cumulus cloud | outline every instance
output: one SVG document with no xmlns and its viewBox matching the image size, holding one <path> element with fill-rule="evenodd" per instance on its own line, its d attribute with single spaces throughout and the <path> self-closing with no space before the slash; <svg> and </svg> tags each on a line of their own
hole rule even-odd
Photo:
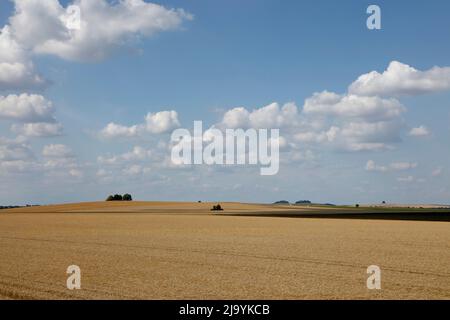
<svg viewBox="0 0 450 320">
<path fill-rule="evenodd" d="M 280 104 L 274 102 L 266 106 L 250 111 L 242 107 L 234 108 L 225 112 L 222 121 L 218 126 L 224 128 L 253 128 L 257 129 L 262 128 L 268 128 L 266 129 L 275 128 L 288 127 L 294 125 L 298 115 L 298 107 L 293 103 L 288 103 L 280 107 Z"/>
<path fill-rule="evenodd" d="M 74 153 L 71 148 L 66 145 L 62 144 L 50 144 L 43 147 L 42 152 L 43 159 L 42 166 L 45 172 L 48 176 L 61 177 L 66 177 L 79 179 L 84 176 L 84 166 L 79 163 Z"/>
<path fill-rule="evenodd" d="M 349 151 L 375 151 L 393 149 L 392 143 L 400 142 L 400 133 L 404 126 L 401 115 L 407 110 L 397 99 L 385 99 L 377 97 L 361 97 L 353 95 L 340 95 L 332 92 L 325 91 L 315 94 L 306 100 L 301 112 L 294 103 L 288 103 L 281 106 L 277 103 L 273 103 L 264 107 L 250 111 L 243 107 L 234 108 L 224 112 L 221 122 L 213 126 L 220 129 L 233 128 L 255 128 L 280 129 L 281 134 L 285 138 L 288 145 L 302 146 L 316 144 L 327 145 L 332 148 Z"/>
<path fill-rule="evenodd" d="M 40 95 L 30 94 L 23 93 L 25 94 L 17 95 L 0 96 L 0 118 L 32 123 L 39 122 L 55 122 L 54 114 L 54 108 L 51 101 L 49 101 Z"/>
<path fill-rule="evenodd" d="M 436 67 L 423 72 L 393 60 L 386 72 L 379 74 L 375 72 L 359 77 L 349 88 L 348 93 L 340 94 L 327 91 L 318 92 L 306 99 L 300 111 L 294 103 L 288 103 L 281 107 L 277 102 L 258 109 L 250 110 L 244 107 L 238 107 L 225 111 L 221 121 L 214 126 L 220 129 L 227 128 L 279 128 L 289 143 L 309 145 L 315 144 L 326 145 L 336 149 L 350 151 L 379 151 L 393 149 L 401 140 L 402 133 L 406 128 L 403 116 L 408 109 L 397 99 L 393 97 L 385 97 L 390 95 L 395 96 L 408 93 L 421 93 L 450 89 L 450 76 L 449 68 L 442 68 Z M 423 136 L 431 134 L 425 126 L 411 129 L 409 136 Z"/>
<path fill-rule="evenodd" d="M 61 144 L 50 144 L 43 147 L 42 154 L 44 157 L 53 158 L 70 158 L 74 157 L 74 155 L 71 149 L 65 145 Z"/>
<path fill-rule="evenodd" d="M 71 28 L 67 23 L 70 19 L 70 15 L 58 0 L 14 0 L 15 6 L 15 13 L 10 19 L 11 30 L 15 38 L 26 47 L 36 53 L 56 55 L 62 59 L 80 61 L 92 61 L 104 59 L 114 50 L 141 37 L 147 37 L 159 32 L 173 30 L 179 28 L 185 20 L 192 20 L 192 15 L 181 9 L 168 9 L 160 5 L 146 2 L 142 0 L 120 0 L 113 2 L 102 0 L 76 0 L 71 3 L 80 7 L 80 28 Z"/>
<path fill-rule="evenodd" d="M 141 167 L 143 166 L 137 165 L 130 165 L 123 169 L 123 173 L 126 175 L 132 175 L 130 176 L 138 175 L 142 174 L 144 172 L 144 168 Z"/>
<path fill-rule="evenodd" d="M 12 161 L 25 160 L 29 160 L 33 158 L 33 153 L 29 145 L 25 143 L 25 141 L 18 139 L 13 140 L 9 139 L 1 138 L 0 136 L 0 162 Z"/>
<path fill-rule="evenodd" d="M 178 112 L 171 110 L 173 111 L 163 111 L 155 113 L 148 113 L 145 119 L 145 124 L 141 124 L 129 126 L 125 126 L 118 124 L 110 123 L 104 128 L 100 132 L 100 137 L 107 138 L 127 138 L 136 137 L 145 133 L 160 134 L 166 133 L 180 126 L 180 123 L 178 119 Z"/>
<path fill-rule="evenodd" d="M 26 123 L 21 125 L 15 124 L 12 127 L 12 131 L 27 137 L 52 137 L 61 136 L 63 133 L 63 126 L 59 123 L 49 123 L 41 122 L 39 123 Z"/>
<path fill-rule="evenodd" d="M 402 116 L 407 110 L 398 100 L 390 96 L 397 96 L 432 92 L 450 89 L 450 67 L 443 68 L 435 67 L 426 71 L 420 71 L 399 62 L 393 61 L 384 73 L 380 74 L 375 71 L 361 76 L 349 86 L 348 93 L 342 94 L 326 91 L 315 93 L 310 97 L 306 99 L 300 117 L 305 119 L 296 122 L 301 124 L 293 136 L 294 140 L 300 143 L 308 143 L 327 144 L 339 149 L 351 151 L 373 151 L 390 149 L 394 148 L 394 143 L 401 142 L 401 132 L 406 128 Z M 409 136 L 425 136 L 431 134 L 426 126 L 411 129 Z M 309 124 L 316 123 L 315 127 Z"/>
<path fill-rule="evenodd" d="M 413 128 L 409 131 L 409 134 L 410 136 L 419 137 L 429 136 L 430 134 L 430 132 L 427 127 L 426 127 L 422 125 L 422 126 L 417 127 Z"/>
<path fill-rule="evenodd" d="M 303 143 L 312 143 L 327 144 L 333 148 L 352 152 L 365 151 L 376 151 L 392 149 L 392 143 L 400 142 L 400 133 L 403 127 L 403 121 L 401 115 L 407 110 L 397 99 L 385 99 L 378 97 L 362 97 L 354 95 L 340 95 L 332 92 L 322 91 L 306 99 L 301 115 L 304 119 L 297 122 L 301 124 L 294 136 L 294 140 Z"/>
<path fill-rule="evenodd" d="M 100 131 L 100 136 L 104 138 L 128 137 L 134 137 L 138 134 L 138 129 L 137 125 L 129 127 L 113 123 L 109 123 L 107 126 Z"/>
<path fill-rule="evenodd" d="M 339 147 L 343 150 L 349 151 L 351 152 L 372 151 L 377 151 L 392 150 L 394 146 L 385 143 L 377 142 L 370 143 L 362 142 L 348 142 L 350 143 L 345 143 L 338 147 L 339 149 Z"/>
<path fill-rule="evenodd" d="M 180 126 L 180 123 L 178 119 L 178 112 L 171 110 L 173 111 L 163 111 L 155 113 L 148 113 L 145 119 L 146 121 L 146 131 L 156 134 L 166 133 Z"/>
<path fill-rule="evenodd" d="M 34 172 L 40 168 L 39 164 L 33 161 L 19 160 L 12 160 L 8 161 L 0 161 L 0 175 L 12 175 L 26 173 Z"/>
<path fill-rule="evenodd" d="M 4 26 L 0 31 L 0 90 L 38 89 L 44 87 L 49 83 L 37 73 L 28 53 L 12 36 L 9 26 Z"/>
<path fill-rule="evenodd" d="M 63 128 L 61 124 L 57 122 L 54 115 L 55 109 L 51 101 L 48 100 L 41 95 L 29 94 L 23 93 L 25 94 L 17 95 L 0 96 L 0 120 L 2 119 L 9 120 L 14 122 L 11 128 L 12 131 L 18 134 L 29 137 L 49 137 L 62 135 Z"/>
<path fill-rule="evenodd" d="M 135 146 L 129 151 L 124 153 L 113 155 L 103 155 L 97 157 L 97 163 L 99 167 L 96 173 L 97 178 L 101 181 L 109 181 L 117 179 L 124 179 L 152 173 L 168 167 L 168 150 L 167 145 L 163 143 L 158 143 L 150 148 L 146 148 L 142 146 Z"/>
<path fill-rule="evenodd" d="M 110 165 L 119 164 L 132 161 L 142 161 L 150 159 L 153 153 L 151 150 L 148 150 L 140 146 L 136 146 L 129 152 L 128 152 L 118 155 L 107 157 L 103 156 L 99 156 L 97 160 L 101 164 L 108 164 Z"/>
<path fill-rule="evenodd" d="M 328 116 L 351 118 L 360 118 L 370 122 L 390 120 L 399 116 L 407 110 L 397 99 L 383 99 L 375 96 L 371 97 L 363 97 L 355 95 L 339 95 L 335 93 L 325 91 L 320 93 L 316 93 L 311 97 L 306 99 L 303 110 L 306 114 Z"/>
<path fill-rule="evenodd" d="M 68 146 L 61 144 L 51 144 L 44 146 L 41 153 L 42 157 L 36 156 L 31 147 L 28 143 L 28 139 L 22 135 L 14 139 L 8 139 L 0 137 L 0 175 L 6 175 L 13 176 L 19 174 L 25 174 L 42 175 L 42 177 L 75 178 L 80 178 L 84 176 L 84 169 L 85 165 L 79 163 L 74 153 Z"/>
<path fill-rule="evenodd" d="M 15 139 L 8 139 L 0 137 L 0 175 L 22 173 L 29 172 L 38 168 L 38 165 L 35 160 L 35 156 L 31 148 L 23 137 L 19 137 Z"/>
<path fill-rule="evenodd" d="M 249 125 L 249 118 L 250 112 L 246 109 L 242 107 L 238 107 L 232 109 L 225 112 L 222 122 L 226 128 L 247 128 Z"/>
<path fill-rule="evenodd" d="M 349 86 L 349 93 L 364 96 L 390 96 L 413 95 L 423 94 L 447 90 L 450 90 L 450 67 L 434 67 L 425 71 L 420 71 L 410 66 L 397 61 L 392 61 L 386 70 L 382 73 L 375 71 L 362 75 L 354 82 Z"/>
<path fill-rule="evenodd" d="M 55 55 L 65 60 L 82 61 L 92 61 L 101 60 L 109 56 L 115 49 L 132 44 L 142 37 L 148 37 L 156 33 L 176 29 L 180 27 L 184 21 L 193 19 L 192 15 L 181 9 L 168 9 L 160 5 L 146 2 L 142 0 L 120 0 L 112 2 L 104 0 L 74 0 L 65 7 L 57 0 L 13 0 L 15 7 L 15 11 L 9 19 L 9 24 L 0 28 L 0 90 L 43 89 L 50 83 L 37 72 L 32 61 L 32 54 L 44 54 Z M 78 12 L 68 10 L 73 5 L 80 9 L 79 27 L 74 28 L 71 22 L 79 17 L 73 15 Z"/>
<path fill-rule="evenodd" d="M 363 123 L 351 123 L 341 128 L 334 126 L 326 131 L 318 132 L 303 132 L 294 135 L 293 140 L 298 142 L 308 144 L 313 143 L 325 145 L 326 144 L 334 149 L 351 152 L 370 151 L 377 151 L 388 150 L 393 148 L 390 144 L 383 142 L 377 142 L 378 140 L 382 140 L 387 133 L 382 131 L 384 127 L 378 127 L 379 132 L 372 129 L 366 129 L 371 126 Z M 387 140 L 391 141 L 392 137 Z"/>
</svg>

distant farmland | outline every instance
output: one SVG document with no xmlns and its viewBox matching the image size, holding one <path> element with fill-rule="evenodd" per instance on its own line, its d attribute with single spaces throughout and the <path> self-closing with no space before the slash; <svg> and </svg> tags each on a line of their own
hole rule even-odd
<svg viewBox="0 0 450 320">
<path fill-rule="evenodd" d="M 367 208 L 269 205 L 230 203 L 222 203 L 225 211 L 218 213 L 211 212 L 212 203 L 133 202 L 128 203 L 100 202 L 0 210 L 0 298 L 7 299 L 239 299 L 450 299 L 450 238 L 449 209 Z M 366 270 L 369 265 L 379 265 L 382 271 L 382 290 L 368 290 L 366 286 Z M 67 290 L 66 285 L 68 265 L 78 265 L 81 269 L 81 290 Z"/>
</svg>

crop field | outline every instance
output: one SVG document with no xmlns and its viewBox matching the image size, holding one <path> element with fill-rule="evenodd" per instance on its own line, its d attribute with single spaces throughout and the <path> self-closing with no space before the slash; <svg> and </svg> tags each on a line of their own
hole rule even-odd
<svg viewBox="0 0 450 320">
<path fill-rule="evenodd" d="M 127 202 L 97 202 L 0 210 L 0 299 L 450 299 L 450 225 L 447 210 L 324 207 L 320 206 L 284 206 L 230 203 L 223 203 L 224 211 L 216 213 L 210 211 L 211 203 Z M 366 285 L 367 267 L 374 264 L 381 268 L 381 290 L 369 290 Z M 72 264 L 81 268 L 81 290 L 69 290 L 66 285 L 67 269 Z"/>
</svg>

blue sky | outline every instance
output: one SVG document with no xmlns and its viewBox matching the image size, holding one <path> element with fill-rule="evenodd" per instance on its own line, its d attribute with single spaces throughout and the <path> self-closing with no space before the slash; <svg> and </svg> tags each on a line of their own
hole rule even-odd
<svg viewBox="0 0 450 320">
<path fill-rule="evenodd" d="M 450 89 L 445 88 L 398 96 L 394 93 L 385 99 L 396 99 L 406 110 L 393 120 L 394 132 L 377 132 L 375 137 L 357 143 L 383 143 L 381 150 L 348 150 L 346 140 L 339 148 L 294 138 L 296 134 L 308 130 L 300 126 L 285 129 L 287 139 L 292 136 L 293 149 L 282 153 L 282 162 L 279 174 L 272 177 L 260 177 L 257 168 L 222 168 L 202 166 L 185 169 L 157 166 L 170 151 L 156 145 L 169 141 L 170 132 L 129 137 L 102 137 L 101 132 L 110 122 L 128 127 L 144 122 L 145 115 L 168 110 L 176 110 L 180 127 L 191 128 L 193 120 L 201 120 L 208 125 L 221 123 L 226 112 L 241 106 L 250 112 L 276 102 L 281 106 L 293 101 L 301 114 L 306 100 L 315 93 L 326 91 L 346 96 L 349 86 L 362 75 L 374 71 L 383 73 L 393 60 L 425 72 L 438 65 L 443 70 L 439 83 L 447 81 L 450 52 L 450 3 L 446 1 L 419 2 L 395 1 L 165 1 L 156 3 L 167 9 L 181 8 L 193 17 L 187 18 L 180 15 L 178 20 L 164 30 L 142 23 L 135 32 L 124 33 L 125 26 L 117 26 L 117 45 L 105 49 L 103 41 L 78 43 L 74 58 L 54 47 L 40 48 L 41 43 L 28 39 L 24 34 L 48 34 L 46 40 L 54 37 L 48 29 L 23 30 L 27 25 L 11 22 L 15 6 L 23 1 L 0 2 L 0 26 L 10 25 L 12 37 L 23 47 L 36 72 L 49 81 L 47 86 L 24 87 L 20 85 L 0 87 L 0 96 L 27 94 L 40 95 L 53 103 L 55 120 L 63 127 L 57 134 L 28 135 L 10 126 L 22 126 L 24 121 L 0 116 L 0 135 L 5 155 L 17 144 L 30 151 L 27 158 L 0 156 L 4 167 L 1 171 L 0 204 L 27 203 L 48 203 L 102 199 L 111 193 L 128 192 L 143 200 L 233 200 L 255 202 L 308 199 L 320 202 L 351 203 L 401 202 L 450 203 L 449 167 L 450 117 Z M 48 0 L 23 7 L 26 17 L 39 26 L 55 17 L 40 15 L 39 9 L 58 2 Z M 379 4 L 382 14 L 382 30 L 366 29 L 366 9 L 371 4 Z M 117 159 L 138 146 L 155 155 L 138 163 Z M 318 130 L 325 132 L 333 125 L 344 130 L 352 121 L 342 114 L 338 119 L 326 114 L 328 127 Z M 46 158 L 42 150 L 51 145 L 71 149 L 69 159 L 57 154 Z M 104 50 L 108 54 L 98 61 L 87 61 L 84 50 L 89 53 Z M 425 126 L 426 134 L 410 136 L 411 129 Z M 98 159 L 114 158 L 116 163 L 107 165 Z M 359 119 L 359 124 L 373 123 L 373 119 Z M 62 10 L 73 1 L 60 1 Z M 304 121 L 311 123 L 316 120 L 305 114 Z M 125 174 L 132 165 L 136 170 L 135 174 Z M 151 31 L 151 35 L 139 35 L 142 30 Z M 15 170 L 18 160 L 22 169 Z M 105 23 L 104 19 L 90 22 Z M 367 166 L 372 160 L 376 167 Z"/>
</svg>

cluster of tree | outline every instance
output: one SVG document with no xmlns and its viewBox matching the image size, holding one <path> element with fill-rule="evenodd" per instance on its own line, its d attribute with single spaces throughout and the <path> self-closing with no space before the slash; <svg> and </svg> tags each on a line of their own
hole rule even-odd
<svg viewBox="0 0 450 320">
<path fill-rule="evenodd" d="M 216 206 L 215 204 L 211 210 L 212 211 L 223 211 L 223 209 L 220 204 L 217 204 Z"/>
<path fill-rule="evenodd" d="M 307 200 L 298 200 L 300 201 L 296 201 L 295 204 L 311 204 L 311 201 Z"/>
<path fill-rule="evenodd" d="M 314 204 L 309 200 L 300 200 L 295 202 L 295 205 L 307 205 Z M 291 204 L 289 201 L 285 200 L 281 200 L 273 203 L 274 204 L 283 205 L 287 205 Z M 318 203 L 313 203 L 316 204 L 326 206 L 335 206 L 335 204 L 329 203 L 322 203 L 324 204 Z"/>
<path fill-rule="evenodd" d="M 123 196 L 118 194 L 114 194 L 116 195 L 109 195 L 106 201 L 132 201 L 132 196 L 129 194 L 124 194 Z"/>
<path fill-rule="evenodd" d="M 277 201 L 273 203 L 275 204 L 290 204 L 290 202 L 286 200 L 280 200 L 282 201 Z"/>
</svg>

